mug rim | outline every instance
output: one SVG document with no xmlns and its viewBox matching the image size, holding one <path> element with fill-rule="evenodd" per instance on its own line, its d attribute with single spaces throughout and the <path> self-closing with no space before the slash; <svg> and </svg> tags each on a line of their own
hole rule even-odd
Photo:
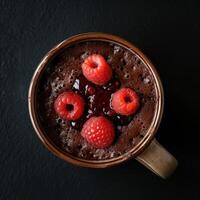
<svg viewBox="0 0 200 200">
<path fill-rule="evenodd" d="M 49 51 L 46 54 L 41 60 L 34 73 L 30 83 L 28 95 L 28 105 L 29 113 L 31 120 L 33 126 L 38 136 L 47 149 L 55 155 L 63 160 L 76 165 L 84 167 L 97 168 L 103 168 L 119 164 L 131 158 L 134 158 L 142 152 L 151 142 L 155 136 L 156 132 L 159 127 L 163 113 L 164 105 L 164 93 L 162 83 L 160 79 L 159 75 L 156 69 L 152 63 L 133 43 L 126 40 L 118 36 L 106 33 L 98 32 L 89 32 L 85 33 L 81 33 L 70 37 L 64 40 L 55 46 Z M 156 89 L 158 101 L 156 105 L 156 111 L 150 126 L 147 132 L 140 142 L 129 151 L 117 157 L 112 158 L 103 160 L 88 160 L 76 157 L 71 154 L 64 151 L 54 144 L 42 128 L 39 121 L 36 110 L 36 97 L 38 80 L 39 80 L 49 62 L 58 54 L 67 47 L 76 43 L 87 41 L 93 41 L 105 41 L 114 43 L 127 49 L 137 54 L 146 65 L 149 69 L 154 77 L 156 85 Z"/>
</svg>

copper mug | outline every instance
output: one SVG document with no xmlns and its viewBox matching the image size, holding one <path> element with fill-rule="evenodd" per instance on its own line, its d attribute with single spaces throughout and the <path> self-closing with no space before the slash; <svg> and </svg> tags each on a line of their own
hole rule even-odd
<svg viewBox="0 0 200 200">
<path fill-rule="evenodd" d="M 156 174 L 163 178 L 166 178 L 173 173 L 177 166 L 177 160 L 162 146 L 158 143 L 154 137 L 160 124 L 163 112 L 164 104 L 164 96 L 162 84 L 158 74 L 155 68 L 148 58 L 137 48 L 131 43 L 117 36 L 104 33 L 94 32 L 90 33 L 84 33 L 73 36 L 65 40 L 57 45 L 47 53 L 41 61 L 36 70 L 31 81 L 29 90 L 28 99 L 29 112 L 32 123 L 35 130 L 37 134 L 42 142 L 50 151 L 63 160 L 79 166 L 94 168 L 104 168 L 116 165 L 126 161 L 131 158 L 134 158 Z M 150 126 L 146 134 L 142 140 L 128 152 L 118 157 L 104 160 L 87 160 L 76 157 L 64 151 L 58 147 L 48 138 L 40 124 L 38 115 L 36 107 L 36 97 L 38 82 L 44 71 L 49 62 L 64 49 L 69 46 L 79 42 L 88 41 L 92 40 L 101 41 L 106 41 L 120 45 L 125 47 L 137 54 L 143 61 L 152 73 L 154 77 L 156 86 L 156 90 L 158 98 L 158 101 L 154 117 Z"/>
</svg>

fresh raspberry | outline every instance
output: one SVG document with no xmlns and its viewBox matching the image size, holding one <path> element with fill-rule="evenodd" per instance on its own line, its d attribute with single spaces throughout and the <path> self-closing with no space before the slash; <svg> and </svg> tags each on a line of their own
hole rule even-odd
<svg viewBox="0 0 200 200">
<path fill-rule="evenodd" d="M 98 54 L 93 54 L 89 56 L 83 61 L 82 67 L 83 75 L 90 81 L 98 85 L 103 85 L 109 81 L 111 79 L 112 75 L 112 70 L 111 68 L 106 61 L 102 55 Z"/>
<path fill-rule="evenodd" d="M 139 98 L 135 91 L 129 88 L 123 88 L 117 91 L 113 94 L 112 93 L 111 105 L 114 111 L 119 114 L 128 116 L 135 113 L 139 106 Z"/>
<path fill-rule="evenodd" d="M 79 95 L 73 92 L 69 91 L 70 92 L 65 92 L 59 95 L 55 101 L 54 104 L 54 108 L 57 114 L 61 117 L 66 119 L 70 121 L 77 120 L 82 115 L 84 111 L 84 107 L 85 103 L 83 98 Z"/>
<path fill-rule="evenodd" d="M 112 143 L 114 139 L 115 136 L 114 129 L 113 125 L 109 120 L 102 116 L 98 117 L 92 117 L 85 122 L 82 129 L 81 134 L 87 141 L 89 143 L 97 148 L 104 148 L 109 147 Z"/>
</svg>

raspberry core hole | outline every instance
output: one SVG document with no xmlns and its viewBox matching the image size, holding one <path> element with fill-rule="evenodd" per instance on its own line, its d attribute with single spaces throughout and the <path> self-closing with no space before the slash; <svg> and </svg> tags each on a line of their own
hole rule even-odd
<svg viewBox="0 0 200 200">
<path fill-rule="evenodd" d="M 131 97 L 130 96 L 126 96 L 124 99 L 126 103 L 131 103 L 132 101 Z"/>
<path fill-rule="evenodd" d="M 99 65 L 95 62 L 92 62 L 90 66 L 92 67 L 90 68 L 97 68 L 98 66 Z"/>
<path fill-rule="evenodd" d="M 73 112 L 74 106 L 71 104 L 67 104 L 66 107 L 67 111 L 71 112 L 72 110 Z"/>
</svg>

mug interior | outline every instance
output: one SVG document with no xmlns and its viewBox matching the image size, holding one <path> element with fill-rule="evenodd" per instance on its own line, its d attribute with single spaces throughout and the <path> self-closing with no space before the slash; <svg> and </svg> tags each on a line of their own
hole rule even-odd
<svg viewBox="0 0 200 200">
<path fill-rule="evenodd" d="M 136 157 L 153 139 L 156 132 L 159 126 L 161 119 L 163 111 L 164 102 L 163 95 L 163 90 L 161 82 L 158 74 L 154 66 L 144 54 L 137 48 L 131 43 L 117 36 L 112 35 L 104 33 L 85 33 L 73 36 L 65 40 L 56 46 L 45 55 L 38 66 L 34 74 L 30 84 L 28 99 L 30 117 L 34 128 L 37 134 L 45 146 L 53 153 L 60 158 L 70 163 L 85 167 L 99 168 L 103 168 L 115 165 L 127 160 L 132 157 Z M 54 144 L 45 132 L 41 124 L 39 119 L 39 115 L 36 108 L 36 96 L 38 87 L 38 83 L 46 68 L 53 58 L 60 53 L 69 46 L 78 43 L 86 41 L 100 41 L 111 42 L 120 46 L 121 46 L 138 55 L 148 68 L 154 78 L 155 81 L 157 101 L 153 120 L 144 137 L 140 142 L 129 151 L 124 154 L 117 157 L 112 158 L 103 160 L 88 160 L 76 157 L 64 151 L 60 148 Z"/>
</svg>

